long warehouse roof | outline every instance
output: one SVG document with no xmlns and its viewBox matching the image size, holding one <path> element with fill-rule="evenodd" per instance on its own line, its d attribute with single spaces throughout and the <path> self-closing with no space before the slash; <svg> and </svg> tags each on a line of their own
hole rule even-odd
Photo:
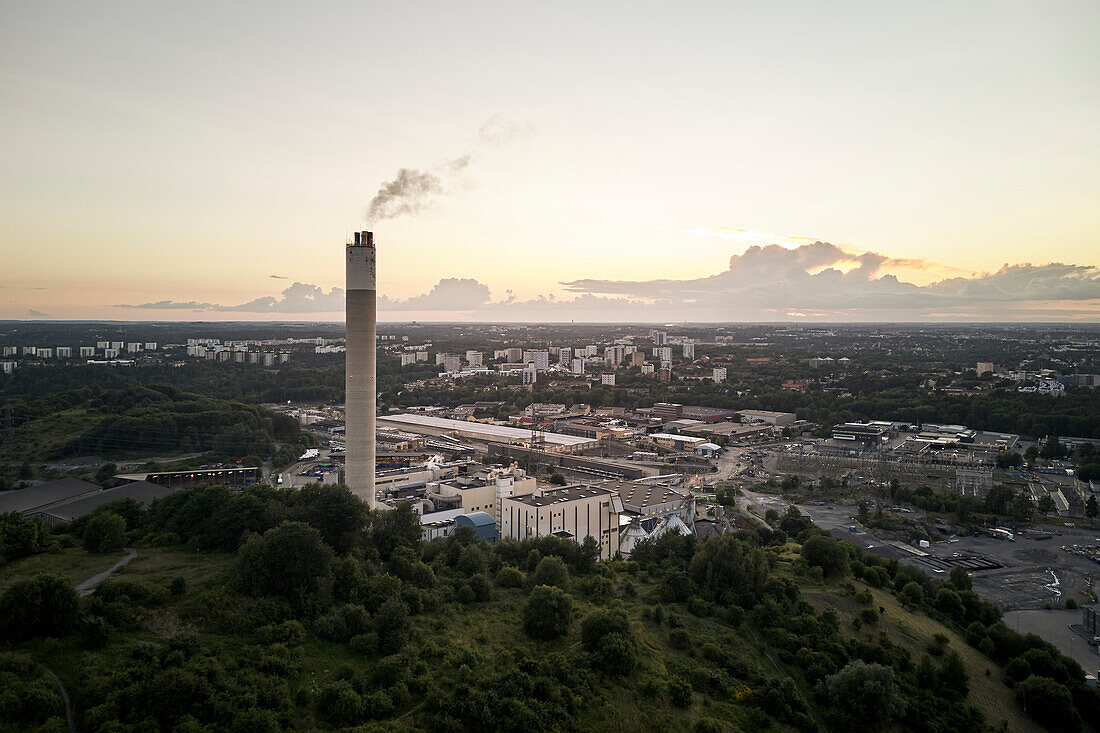
<svg viewBox="0 0 1100 733">
<path fill-rule="evenodd" d="M 407 427 L 412 426 L 454 431 L 513 441 L 531 439 L 532 430 L 491 424 L 443 418 L 422 414 L 406 413 L 382 416 L 378 418 L 379 423 L 397 423 Z M 578 436 L 549 432 L 539 434 L 546 443 L 567 446 L 574 446 L 596 442 L 594 439 Z"/>
</svg>

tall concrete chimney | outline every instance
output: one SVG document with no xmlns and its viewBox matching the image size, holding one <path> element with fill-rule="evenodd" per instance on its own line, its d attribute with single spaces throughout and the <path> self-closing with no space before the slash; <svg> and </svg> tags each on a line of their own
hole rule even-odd
<svg viewBox="0 0 1100 733">
<path fill-rule="evenodd" d="M 376 507 L 375 483 L 376 443 L 376 255 L 372 231 L 355 232 L 353 241 L 346 246 L 346 442 L 345 477 L 347 485 L 358 496 L 367 502 L 372 510 Z"/>
</svg>

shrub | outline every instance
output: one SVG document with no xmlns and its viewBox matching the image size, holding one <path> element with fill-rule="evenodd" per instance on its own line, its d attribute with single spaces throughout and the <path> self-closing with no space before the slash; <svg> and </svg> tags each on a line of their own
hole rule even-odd
<svg viewBox="0 0 1100 733">
<path fill-rule="evenodd" d="M 532 590 L 524 607 L 523 616 L 524 631 L 533 638 L 543 640 L 552 640 L 567 633 L 572 617 L 572 600 L 568 594 L 555 586 L 539 585 Z"/>
<path fill-rule="evenodd" d="M 170 593 L 173 595 L 183 595 L 186 591 L 186 581 L 182 576 L 178 576 L 172 580 L 170 584 Z"/>
<path fill-rule="evenodd" d="M 496 577 L 496 582 L 499 587 L 504 588 L 514 588 L 522 586 L 524 579 L 524 574 L 518 568 L 511 566 L 506 566 L 501 568 Z"/>
<path fill-rule="evenodd" d="M 589 652 L 596 650 L 601 639 L 605 636 L 612 633 L 618 633 L 629 639 L 633 639 L 633 633 L 628 620 L 624 612 L 620 610 L 600 610 L 589 613 L 582 622 L 581 637 L 582 643 Z"/>
<path fill-rule="evenodd" d="M 691 685 L 686 681 L 679 677 L 673 677 L 669 682 L 668 687 L 672 704 L 678 707 L 684 708 L 690 706 L 693 698 Z"/>
<path fill-rule="evenodd" d="M 690 647 L 692 642 L 690 634 L 685 629 L 674 629 L 669 634 L 669 643 L 673 648 L 685 650 Z"/>
<path fill-rule="evenodd" d="M 878 623 L 879 615 L 875 609 L 871 608 L 865 608 L 860 611 L 859 617 L 863 624 L 873 625 Z"/>
<path fill-rule="evenodd" d="M 605 635 L 600 639 L 593 660 L 596 667 L 612 675 L 626 675 L 634 666 L 636 648 L 633 638 L 620 632 L 613 632 Z"/>
<path fill-rule="evenodd" d="M 566 588 L 569 577 L 568 569 L 563 561 L 555 556 L 548 556 L 541 559 L 536 566 L 532 579 L 535 586 L 554 586 L 562 589 Z"/>
</svg>

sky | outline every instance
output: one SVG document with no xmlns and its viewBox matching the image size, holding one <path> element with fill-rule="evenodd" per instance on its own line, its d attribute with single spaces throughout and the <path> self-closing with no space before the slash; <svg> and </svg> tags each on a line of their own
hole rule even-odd
<svg viewBox="0 0 1100 733">
<path fill-rule="evenodd" d="M 228 3 L 68 2 L 0 0 L 0 319 L 223 320 L 341 320 L 344 243 L 353 230 L 372 229 L 378 249 L 382 320 L 608 320 L 777 321 L 1100 320 L 1100 2 L 582 2 Z"/>
</svg>

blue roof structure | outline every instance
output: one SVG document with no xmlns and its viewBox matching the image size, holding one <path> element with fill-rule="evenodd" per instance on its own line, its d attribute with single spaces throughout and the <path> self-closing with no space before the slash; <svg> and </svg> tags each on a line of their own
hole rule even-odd
<svg viewBox="0 0 1100 733">
<path fill-rule="evenodd" d="M 475 536 L 490 543 L 495 543 L 497 539 L 497 533 L 496 522 L 491 515 L 485 512 L 478 511 L 473 513 L 459 515 L 455 517 L 454 522 L 456 528 L 465 526 L 473 528 Z"/>
</svg>

